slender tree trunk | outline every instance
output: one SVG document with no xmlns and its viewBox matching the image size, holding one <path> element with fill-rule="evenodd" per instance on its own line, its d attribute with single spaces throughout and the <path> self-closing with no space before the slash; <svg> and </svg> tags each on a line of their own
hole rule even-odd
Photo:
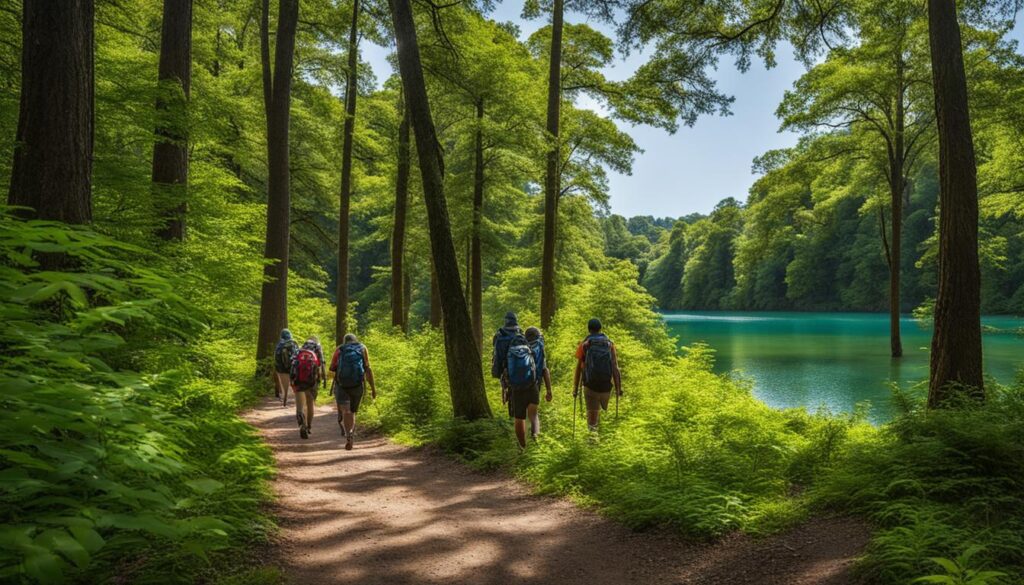
<svg viewBox="0 0 1024 585">
<path fill-rule="evenodd" d="M 412 300 L 412 277 L 406 269 L 403 276 L 404 282 L 404 299 L 403 330 L 404 334 L 409 332 L 409 317 Z"/>
<path fill-rule="evenodd" d="M 395 196 L 394 220 L 391 244 L 391 294 L 392 326 L 401 327 L 403 332 L 408 333 L 407 304 L 405 290 L 407 277 L 404 273 L 404 259 L 410 166 L 410 155 L 409 114 L 403 98 L 400 106 L 402 113 L 402 120 L 399 126 L 398 137 L 398 153 Z"/>
<path fill-rule="evenodd" d="M 477 101 L 476 110 L 477 127 L 475 138 L 475 162 L 473 204 L 473 215 L 470 270 L 470 286 L 471 312 L 474 336 L 478 346 L 482 347 L 483 332 L 482 311 L 482 255 L 481 236 L 484 193 L 484 162 L 483 131 L 484 103 L 482 98 Z"/>
<path fill-rule="evenodd" d="M 189 170 L 187 125 L 185 120 L 190 92 L 191 70 L 191 36 L 192 0 L 164 0 L 158 80 L 160 85 L 156 106 L 158 118 L 152 164 L 152 182 L 164 219 L 164 225 L 156 232 L 159 238 L 170 241 L 183 241 L 185 234 L 185 218 L 187 210 L 188 170 Z"/>
<path fill-rule="evenodd" d="M 290 208 L 289 146 L 290 100 L 295 37 L 299 7 L 299 0 L 279 0 L 279 13 L 277 27 L 273 81 L 264 78 L 265 97 L 270 97 L 270 103 L 266 104 L 267 118 L 268 179 L 267 195 L 268 199 L 266 239 L 264 257 L 268 262 L 264 269 L 264 282 L 262 286 L 257 358 L 261 363 L 271 356 L 281 329 L 287 326 L 287 280 L 289 264 Z M 261 32 L 262 54 L 269 59 L 269 32 L 265 26 Z M 264 61 L 263 69 L 265 76 L 270 70 L 269 63 Z M 264 12 L 263 23 L 267 24 L 268 16 Z"/>
<path fill-rule="evenodd" d="M 347 315 L 349 296 L 348 282 L 349 278 L 349 241 L 350 211 L 352 184 L 352 163 L 355 116 L 356 112 L 357 94 L 358 36 L 359 0 L 353 0 L 348 49 L 348 70 L 346 88 L 346 115 L 343 130 L 343 143 L 339 216 L 338 268 L 336 320 L 336 341 L 339 346 L 348 328 Z"/>
<path fill-rule="evenodd" d="M 431 246 L 443 314 L 443 327 L 446 350 L 446 360 L 454 416 L 471 420 L 490 417 L 491 413 L 484 388 L 481 355 L 472 333 L 472 326 L 465 297 L 461 288 L 458 267 L 444 191 L 442 155 L 432 119 L 421 64 L 414 20 L 409 0 L 392 0 L 391 4 L 396 38 L 399 68 L 410 113 L 420 164 Z"/>
<path fill-rule="evenodd" d="M 436 270 L 431 263 L 430 284 L 430 298 L 429 307 L 430 309 L 428 321 L 431 326 L 435 328 L 440 328 L 442 324 L 443 318 L 439 287 Z"/>
<path fill-rule="evenodd" d="M 978 201 L 975 160 L 960 32 L 954 0 L 928 0 L 930 46 L 939 142 L 940 210 L 938 266 L 939 283 L 934 316 L 934 331 L 932 339 L 928 406 L 932 408 L 939 407 L 961 389 L 965 389 L 978 399 L 984 399 L 980 313 L 980 271 L 978 253 Z"/>
<path fill-rule="evenodd" d="M 889 261 L 890 279 L 889 301 L 890 309 L 890 335 L 891 357 L 898 358 L 903 356 L 900 327 L 901 307 L 900 294 L 902 265 L 901 256 L 903 210 L 903 198 L 907 182 L 904 175 L 905 151 L 905 140 L 904 65 L 901 54 L 897 58 L 896 66 L 898 81 L 897 97 L 895 107 L 895 117 L 894 156 L 890 157 L 890 172 L 891 218 L 892 231 L 891 236 L 891 249 Z"/>
<path fill-rule="evenodd" d="M 24 0 L 22 22 L 22 72 L 20 106 L 8 200 L 9 205 L 30 207 L 31 211 L 23 212 L 26 217 L 80 224 L 91 223 L 91 181 L 94 128 L 94 6 L 93 0 L 65 0 L 58 9 L 47 0 Z M 65 257 L 46 254 L 40 257 L 45 267 L 56 267 L 63 263 Z"/>
<path fill-rule="evenodd" d="M 548 147 L 545 186 L 544 230 L 543 239 L 541 285 L 541 325 L 545 328 L 549 326 L 557 308 L 555 284 L 555 243 L 557 235 L 559 188 L 559 160 L 560 156 L 559 135 L 561 91 L 561 64 L 563 17 L 563 0 L 554 0 L 552 19 L 552 31 L 548 83 L 547 128 L 548 137 L 551 142 Z"/>
</svg>

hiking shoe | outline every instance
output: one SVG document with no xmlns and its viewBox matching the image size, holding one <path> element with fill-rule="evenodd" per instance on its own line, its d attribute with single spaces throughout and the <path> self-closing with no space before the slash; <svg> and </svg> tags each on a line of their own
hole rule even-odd
<svg viewBox="0 0 1024 585">
<path fill-rule="evenodd" d="M 348 434 L 346 437 L 346 441 L 345 448 L 347 450 L 352 450 L 353 446 L 353 438 L 352 434 Z"/>
<path fill-rule="evenodd" d="M 308 439 L 309 436 L 307 427 L 303 426 L 301 427 L 300 428 L 300 437 L 303 439 Z"/>
</svg>

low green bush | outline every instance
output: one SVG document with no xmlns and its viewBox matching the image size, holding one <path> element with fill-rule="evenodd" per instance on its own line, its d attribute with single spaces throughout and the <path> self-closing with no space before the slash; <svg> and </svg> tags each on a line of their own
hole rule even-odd
<svg viewBox="0 0 1024 585">
<path fill-rule="evenodd" d="M 183 283 L 150 266 L 158 264 L 143 251 L 86 230 L 42 222 L 22 222 L 0 213 L 0 370 L 0 581 L 101 582 L 116 578 L 138 583 L 197 582 L 224 573 L 232 550 L 265 539 L 274 526 L 259 508 L 269 497 L 266 481 L 272 471 L 270 454 L 251 427 L 238 418 L 236 410 L 259 390 L 239 381 L 250 379 L 255 363 L 228 350 L 231 344 L 208 331 L 202 311 L 177 294 Z M 64 254 L 63 270 L 44 270 L 35 259 L 41 254 Z"/>
</svg>

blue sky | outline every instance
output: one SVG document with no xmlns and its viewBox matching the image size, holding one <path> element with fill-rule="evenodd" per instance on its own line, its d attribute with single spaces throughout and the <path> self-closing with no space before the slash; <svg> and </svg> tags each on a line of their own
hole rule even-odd
<svg viewBox="0 0 1024 585">
<path fill-rule="evenodd" d="M 646 215 L 678 217 L 694 212 L 707 213 L 723 198 L 731 196 L 744 201 L 750 186 L 756 178 L 751 172 L 752 159 L 768 150 L 795 145 L 797 137 L 794 133 L 778 133 L 779 124 L 774 112 L 784 93 L 803 72 L 803 66 L 793 59 L 791 51 L 784 47 L 778 51 L 776 67 L 768 71 L 757 61 L 746 74 L 739 73 L 729 59 L 724 59 L 714 76 L 722 92 L 735 96 L 730 117 L 710 116 L 700 118 L 694 127 L 681 127 L 673 136 L 660 129 L 640 126 L 626 128 L 643 152 L 636 157 L 631 175 L 610 174 L 611 211 L 625 216 Z M 526 21 L 520 18 L 522 2 L 518 0 L 504 0 L 490 17 L 500 21 L 513 21 L 521 27 L 524 38 L 547 22 L 543 20 Z M 386 58 L 388 50 L 367 44 L 363 56 L 372 66 L 379 81 L 392 73 Z M 619 61 L 605 73 L 612 79 L 625 79 L 643 60 L 643 54 L 634 54 L 626 61 Z M 1024 14 L 1011 34 L 1024 47 Z M 583 22 L 578 15 L 566 14 L 567 22 Z"/>
</svg>

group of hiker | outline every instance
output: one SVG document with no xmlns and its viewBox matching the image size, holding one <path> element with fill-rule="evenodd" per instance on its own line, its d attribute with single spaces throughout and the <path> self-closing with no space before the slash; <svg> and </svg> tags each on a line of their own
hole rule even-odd
<svg viewBox="0 0 1024 585">
<path fill-rule="evenodd" d="M 520 447 L 526 447 L 526 427 L 529 420 L 531 439 L 536 440 L 540 433 L 539 407 L 541 384 L 545 387 L 545 401 L 552 401 L 551 376 L 547 364 L 543 335 L 537 327 L 529 327 L 524 331 L 519 327 L 517 315 L 513 312 L 505 314 L 504 324 L 492 337 L 491 375 L 500 380 L 503 403 L 508 404 L 509 414 L 514 420 L 514 430 Z M 577 346 L 573 390 L 574 409 L 582 387 L 589 431 L 597 432 L 601 410 L 607 410 L 613 389 L 618 397 L 622 395 L 621 379 L 614 344 L 602 331 L 602 323 L 594 317 L 588 323 L 588 336 Z"/>
<path fill-rule="evenodd" d="M 287 406 L 289 388 L 295 392 L 296 416 L 301 439 L 308 439 L 311 432 L 318 388 L 327 388 L 328 369 L 332 374 L 331 393 L 335 399 L 338 411 L 337 421 L 342 435 L 346 440 L 345 450 L 353 449 L 355 417 L 363 397 L 365 382 L 369 383 L 372 398 L 376 399 L 376 387 L 367 349 L 354 334 L 346 334 L 334 353 L 329 368 L 325 367 L 323 348 L 317 337 L 311 336 L 300 347 L 288 329 L 283 329 L 274 354 L 275 384 L 275 395 L 282 399 L 282 405 Z"/>
<path fill-rule="evenodd" d="M 289 388 L 294 391 L 300 438 L 307 439 L 310 435 L 318 389 L 327 389 L 328 371 L 332 373 L 331 391 L 337 404 L 338 424 L 347 450 L 353 449 L 355 417 L 363 397 L 365 384 L 369 383 L 372 398 L 376 399 L 376 387 L 367 349 L 354 334 L 346 334 L 341 345 L 335 349 L 329 368 L 325 366 L 323 347 L 315 336 L 309 338 L 300 346 L 288 329 L 283 329 L 274 354 L 275 394 L 287 406 Z M 509 312 L 492 340 L 491 375 L 500 380 L 502 399 L 514 421 L 516 438 L 521 448 L 527 447 L 526 428 L 529 420 L 530 439 L 536 440 L 540 433 L 539 407 L 542 384 L 547 402 L 552 401 L 551 375 L 547 365 L 543 335 L 537 327 L 519 328 L 517 314 Z M 585 405 L 589 431 L 597 432 L 602 409 L 607 411 L 612 392 L 622 396 L 622 387 L 615 346 L 603 332 L 601 322 L 595 318 L 588 321 L 588 334 L 577 347 L 573 391 L 574 409 L 582 387 L 582 400 Z"/>
</svg>

